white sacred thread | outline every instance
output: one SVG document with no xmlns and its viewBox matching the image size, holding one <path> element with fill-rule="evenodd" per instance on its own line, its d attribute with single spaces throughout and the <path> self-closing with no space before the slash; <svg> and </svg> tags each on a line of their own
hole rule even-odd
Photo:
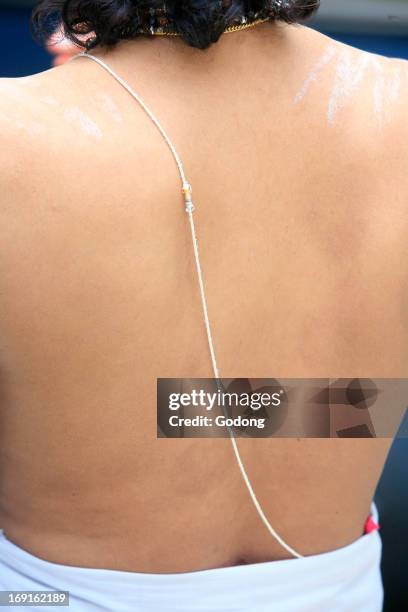
<svg viewBox="0 0 408 612">
<path fill-rule="evenodd" d="M 79 57 L 87 57 L 98 63 L 118 81 L 128 92 L 131 96 L 137 100 L 156 126 L 164 138 L 174 157 L 178 168 L 182 183 L 182 190 L 185 200 L 185 209 L 189 218 L 195 261 L 198 279 L 205 325 L 214 375 L 218 385 L 219 374 L 209 320 L 207 304 L 201 267 L 198 249 L 198 244 L 193 216 L 194 206 L 191 196 L 192 189 L 186 178 L 181 160 L 174 146 L 162 126 L 137 93 L 111 68 L 102 60 L 86 51 L 84 51 L 70 58 L 70 61 Z M 270 533 L 280 545 L 296 558 L 302 558 L 303 556 L 286 543 L 271 525 L 264 513 L 254 491 L 243 463 L 237 445 L 236 440 L 230 427 L 228 427 L 229 434 L 236 459 L 244 481 L 254 505 L 262 521 Z"/>
</svg>

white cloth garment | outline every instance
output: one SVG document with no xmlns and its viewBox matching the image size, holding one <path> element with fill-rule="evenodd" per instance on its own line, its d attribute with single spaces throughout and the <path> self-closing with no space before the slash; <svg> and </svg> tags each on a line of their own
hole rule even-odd
<svg viewBox="0 0 408 612">
<path fill-rule="evenodd" d="M 377 530 L 362 536 L 352 544 L 330 552 L 301 558 L 176 574 L 149 574 L 111 570 L 91 569 L 50 563 L 30 554 L 11 542 L 0 531 L 0 590 L 61 590 L 70 592 L 70 606 L 57 608 L 71 612 L 320 612 L 382 612 L 383 590 L 380 571 L 381 539 Z M 20 608 L 5 606 L 0 610 L 33 609 L 49 609 L 31 606 Z M 378 521 L 377 509 L 373 505 L 372 516 Z"/>
</svg>

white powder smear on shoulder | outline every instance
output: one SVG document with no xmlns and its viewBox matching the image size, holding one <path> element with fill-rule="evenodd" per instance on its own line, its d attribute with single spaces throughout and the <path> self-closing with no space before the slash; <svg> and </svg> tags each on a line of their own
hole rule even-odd
<svg viewBox="0 0 408 612">
<path fill-rule="evenodd" d="M 342 52 L 338 62 L 337 62 L 333 87 L 328 101 L 327 114 L 328 123 L 332 126 L 339 111 L 347 104 L 351 101 L 351 98 L 363 80 L 370 65 L 371 61 L 371 56 L 364 52 L 356 57 L 355 52 L 346 48 Z"/>
<path fill-rule="evenodd" d="M 25 86 L 27 86 L 37 88 L 39 87 L 39 82 L 35 78 L 36 75 L 30 75 L 28 76 L 22 77 L 18 77 L 17 80 L 18 80 L 18 84 Z"/>
<path fill-rule="evenodd" d="M 22 130 L 29 134 L 31 136 L 37 136 L 41 134 L 44 130 L 44 125 L 38 122 L 33 121 L 31 122 L 26 122 L 19 120 L 15 120 L 15 124 L 17 128 Z"/>
<path fill-rule="evenodd" d="M 50 106 L 52 106 L 56 107 L 60 105 L 59 101 L 57 99 L 50 95 L 46 95 L 39 98 L 40 102 L 41 102 Z"/>
<path fill-rule="evenodd" d="M 373 66 L 375 74 L 374 76 L 373 93 L 373 108 L 375 116 L 378 122 L 378 126 L 382 127 L 385 117 L 384 118 L 386 97 L 386 80 L 383 63 L 380 59 L 373 57 Z"/>
<path fill-rule="evenodd" d="M 24 132 L 30 136 L 35 137 L 39 135 L 45 131 L 45 125 L 38 121 L 33 120 L 29 117 L 22 117 L 17 108 L 16 107 L 12 109 L 0 109 L 0 121 L 13 128 Z"/>
<path fill-rule="evenodd" d="M 119 123 L 123 123 L 123 117 L 116 103 L 109 95 L 104 92 L 99 92 L 96 97 L 100 101 L 101 105 L 105 112 L 109 114 L 115 122 Z"/>
<path fill-rule="evenodd" d="M 405 71 L 401 64 L 396 64 L 393 60 L 376 54 L 358 50 L 343 44 L 334 43 L 327 46 L 324 52 L 313 66 L 293 99 L 294 104 L 301 102 L 315 83 L 319 84 L 320 79 L 326 78 L 323 72 L 330 64 L 334 66 L 333 83 L 327 101 L 327 122 L 332 127 L 341 115 L 341 111 L 347 107 L 352 109 L 353 103 L 358 100 L 357 95 L 364 86 L 366 93 L 372 98 L 372 106 L 368 103 L 367 112 L 367 119 L 371 115 L 379 128 L 393 120 L 393 111 L 400 99 L 404 78 L 408 79 L 408 62 Z"/>
<path fill-rule="evenodd" d="M 324 69 L 331 61 L 337 53 L 337 46 L 331 43 L 327 48 L 323 54 L 313 66 L 310 72 L 304 81 L 300 90 L 295 96 L 293 100 L 294 104 L 298 103 L 303 100 L 312 85 L 312 84 L 316 82 L 320 74 Z"/>
<path fill-rule="evenodd" d="M 65 120 L 73 124 L 78 126 L 83 132 L 92 137 L 100 141 L 103 137 L 102 133 L 98 125 L 83 111 L 77 107 L 73 107 L 68 109 L 64 112 L 64 116 Z"/>
<path fill-rule="evenodd" d="M 4 95 L 10 98 L 17 100 L 27 99 L 27 92 L 23 92 L 20 87 L 16 84 L 14 79 L 5 79 L 0 82 L 0 96 Z"/>
<path fill-rule="evenodd" d="M 401 70 L 399 66 L 395 66 L 391 75 L 390 96 L 391 101 L 396 102 L 400 97 L 402 81 L 401 76 Z"/>
</svg>

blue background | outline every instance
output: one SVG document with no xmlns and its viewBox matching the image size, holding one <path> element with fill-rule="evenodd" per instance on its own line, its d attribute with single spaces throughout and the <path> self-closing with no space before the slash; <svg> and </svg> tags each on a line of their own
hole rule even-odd
<svg viewBox="0 0 408 612">
<path fill-rule="evenodd" d="M 386 596 L 385 612 L 401 612 L 408 609 L 408 590 L 407 586 L 408 566 L 407 556 L 408 544 L 408 500 L 407 473 L 408 439 L 397 439 L 394 443 L 382 478 L 377 491 L 376 500 L 380 513 L 384 550 L 382 566 Z M 30 10 L 22 8 L 0 8 L 0 76 L 23 76 L 45 70 L 50 67 L 50 56 L 32 41 L 28 26 Z M 363 35 L 338 35 L 333 32 L 324 32 L 341 41 L 369 51 L 394 57 L 408 58 L 408 45 L 406 38 L 397 38 Z"/>
</svg>

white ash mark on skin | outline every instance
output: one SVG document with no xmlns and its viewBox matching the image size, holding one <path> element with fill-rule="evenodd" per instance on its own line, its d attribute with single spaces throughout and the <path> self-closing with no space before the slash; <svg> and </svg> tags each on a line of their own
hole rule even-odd
<svg viewBox="0 0 408 612">
<path fill-rule="evenodd" d="M 100 141 L 103 137 L 102 133 L 98 125 L 85 113 L 81 109 L 77 107 L 67 109 L 64 113 L 65 120 L 80 127 L 83 132 L 92 137 Z"/>
<path fill-rule="evenodd" d="M 6 123 L 11 126 L 17 129 L 26 132 L 30 136 L 37 136 L 44 132 L 45 126 L 41 123 L 37 121 L 22 120 L 22 119 L 18 117 L 12 116 L 8 113 L 0 112 L 0 121 L 8 122 Z"/>
<path fill-rule="evenodd" d="M 56 107 L 60 105 L 57 99 L 50 95 L 46 95 L 39 98 L 40 102 L 41 102 L 50 106 L 52 106 Z"/>
<path fill-rule="evenodd" d="M 371 62 L 371 58 L 370 54 L 364 52 L 355 59 L 355 54 L 354 50 L 344 49 L 337 64 L 336 69 L 334 83 L 328 102 L 327 115 L 328 124 L 333 125 L 336 117 L 340 110 L 350 102 L 350 99 L 364 79 Z"/>
<path fill-rule="evenodd" d="M 386 123 L 390 123 L 393 118 L 393 107 L 395 108 L 400 99 L 402 84 L 402 77 L 400 65 L 390 64 L 393 60 L 389 58 L 381 58 L 375 57 L 373 60 L 373 66 L 375 74 L 373 89 L 373 109 L 379 127 L 381 128 Z"/>
<path fill-rule="evenodd" d="M 34 120 L 30 121 L 29 119 L 24 120 L 16 114 L 16 108 L 10 111 L 0 110 L 0 122 L 3 122 L 9 126 L 11 126 L 16 129 L 23 131 L 29 135 L 34 137 L 39 135 L 45 131 L 45 126 L 41 123 Z"/>
<path fill-rule="evenodd" d="M 386 82 L 382 60 L 378 58 L 374 57 L 372 63 L 375 73 L 373 89 L 373 108 L 376 119 L 380 128 L 384 125 L 385 115 Z"/>
<path fill-rule="evenodd" d="M 5 95 L 13 99 L 18 100 L 26 99 L 27 93 L 22 91 L 13 81 L 15 79 L 4 79 L 0 85 L 0 96 Z"/>
<path fill-rule="evenodd" d="M 301 88 L 294 98 L 292 103 L 296 104 L 303 100 L 313 83 L 317 81 L 320 74 L 324 69 L 331 61 L 337 53 L 337 48 L 335 44 L 330 44 L 326 49 L 322 56 L 318 60 L 312 68 L 310 72 L 304 81 Z"/>
<path fill-rule="evenodd" d="M 393 119 L 392 106 L 396 104 L 400 98 L 403 80 L 408 77 L 408 63 L 405 71 L 398 65 L 387 64 L 393 61 L 373 53 L 357 51 L 353 48 L 335 43 L 328 46 L 321 57 L 317 60 L 304 81 L 301 88 L 294 98 L 292 103 L 297 104 L 303 100 L 313 85 L 319 81 L 324 69 L 330 64 L 334 64 L 334 79 L 327 103 L 327 121 L 330 126 L 334 125 L 342 109 L 352 106 L 353 100 L 361 87 L 366 86 L 368 94 L 372 91 L 373 106 L 372 111 L 379 128 Z"/>
<path fill-rule="evenodd" d="M 386 57 L 386 62 L 385 66 L 386 68 L 385 72 L 381 74 L 381 78 L 385 81 L 379 85 L 376 94 L 376 98 L 375 107 L 376 115 L 381 114 L 377 117 L 380 128 L 384 123 L 388 124 L 392 122 L 394 116 L 393 109 L 398 108 L 397 105 L 400 99 L 402 83 L 402 78 L 400 66 L 396 65 L 386 64 L 391 61 Z M 382 105 L 380 99 L 380 95 L 382 92 Z"/>
<path fill-rule="evenodd" d="M 39 85 L 39 82 L 32 77 L 36 75 L 31 75 L 23 77 L 18 77 L 18 83 L 24 86 L 35 87 L 36 89 Z"/>
<path fill-rule="evenodd" d="M 398 101 L 401 91 L 401 87 L 402 83 L 400 66 L 395 66 L 393 71 L 390 92 L 390 99 L 394 102 Z"/>
<path fill-rule="evenodd" d="M 119 123 L 123 123 L 123 117 L 118 107 L 113 99 L 109 95 L 104 92 L 97 92 L 96 99 L 100 102 L 103 109 L 112 117 L 115 122 Z"/>
<path fill-rule="evenodd" d="M 29 134 L 31 136 L 37 136 L 41 134 L 44 130 L 44 126 L 40 123 L 38 122 L 24 123 L 24 122 L 20 120 L 16 120 L 16 124 L 15 122 L 17 128 L 23 130 Z"/>
</svg>

